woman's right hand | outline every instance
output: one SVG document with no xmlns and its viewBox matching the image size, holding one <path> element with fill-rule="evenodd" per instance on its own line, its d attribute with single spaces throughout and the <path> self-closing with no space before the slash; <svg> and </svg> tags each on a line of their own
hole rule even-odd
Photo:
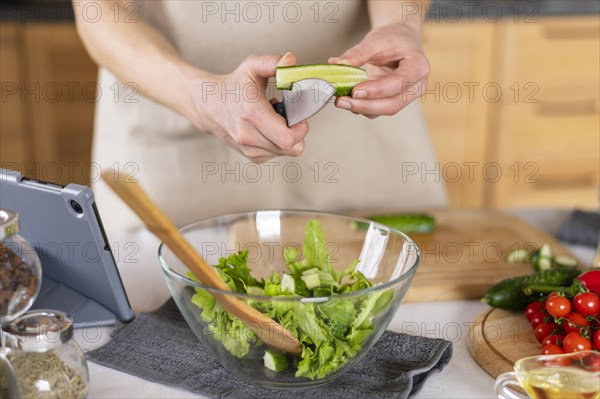
<svg viewBox="0 0 600 399">
<path fill-rule="evenodd" d="M 261 163 L 278 156 L 300 156 L 304 149 L 304 139 L 309 130 L 308 123 L 304 121 L 291 127 L 287 126 L 285 119 L 276 113 L 265 95 L 269 77 L 274 77 L 276 66 L 287 66 L 296 64 L 296 57 L 290 52 L 282 57 L 274 55 L 258 56 L 251 56 L 245 59 L 235 71 L 227 75 L 205 75 L 193 80 L 191 86 L 196 115 L 190 118 L 199 130 L 213 134 L 226 144 L 235 149 L 254 162 Z"/>
</svg>

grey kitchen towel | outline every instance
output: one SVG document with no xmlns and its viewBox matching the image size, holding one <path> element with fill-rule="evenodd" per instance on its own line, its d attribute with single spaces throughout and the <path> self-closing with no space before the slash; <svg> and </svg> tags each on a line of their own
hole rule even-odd
<svg viewBox="0 0 600 399">
<path fill-rule="evenodd" d="M 562 241 L 572 244 L 577 244 L 592 247 L 596 247 L 600 238 L 600 212 L 594 212 L 575 210 L 569 216 L 561 225 L 557 234 L 557 238 Z"/>
<path fill-rule="evenodd" d="M 156 312 L 140 314 L 134 321 L 115 331 L 109 343 L 87 354 L 89 360 L 152 381 L 181 388 L 213 398 L 286 398 L 292 397 L 317 399 L 380 398 L 405 398 L 418 392 L 429 375 L 440 370 L 449 362 L 452 355 L 452 346 L 449 341 L 397 333 L 386 331 L 367 355 L 356 365 L 329 384 L 312 389 L 292 390 L 274 389 L 256 386 L 229 373 L 198 340 L 181 315 L 171 299 Z"/>
</svg>

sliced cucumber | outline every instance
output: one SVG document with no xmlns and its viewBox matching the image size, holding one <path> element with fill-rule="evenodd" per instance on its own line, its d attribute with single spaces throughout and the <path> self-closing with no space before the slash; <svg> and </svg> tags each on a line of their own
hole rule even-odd
<svg viewBox="0 0 600 399">
<path fill-rule="evenodd" d="M 292 262 L 296 262 L 298 259 L 299 252 L 297 248 L 293 246 L 289 246 L 285 247 L 283 255 L 284 255 L 284 260 L 289 263 Z"/>
<path fill-rule="evenodd" d="M 541 257 L 538 259 L 537 266 L 537 270 L 539 271 L 543 271 L 548 270 L 552 268 L 552 262 L 551 258 Z"/>
<path fill-rule="evenodd" d="M 301 276 L 302 281 L 303 280 L 305 284 L 307 289 L 312 290 L 321 286 L 320 278 L 318 273 L 312 273 L 314 274 L 310 274 Z"/>
<path fill-rule="evenodd" d="M 520 263 L 524 262 L 528 259 L 529 255 L 529 253 L 526 249 L 520 248 L 522 249 L 516 249 L 512 251 L 508 254 L 506 258 L 506 262 L 511 263 Z"/>
<path fill-rule="evenodd" d="M 578 260 L 568 255 L 557 255 L 554 259 L 556 265 L 560 266 L 573 267 L 577 267 L 579 264 Z"/>
<path fill-rule="evenodd" d="M 310 64 L 308 65 L 301 65 L 276 68 L 276 84 L 278 90 L 291 90 L 293 83 L 305 79 L 315 78 L 324 80 L 333 85 L 336 89 L 336 96 L 345 96 L 350 94 L 354 86 L 367 80 L 368 78 L 365 70 L 354 66 L 334 64 Z"/>
<path fill-rule="evenodd" d="M 428 233 L 435 230 L 435 218 L 426 214 L 419 214 L 407 213 L 405 214 L 399 214 L 374 216 L 367 218 L 373 221 L 401 231 L 405 233 Z M 363 230 L 367 229 L 369 225 L 366 223 L 353 221 L 351 227 L 356 230 Z"/>
<path fill-rule="evenodd" d="M 281 287 L 283 291 L 286 291 L 292 294 L 296 293 L 296 283 L 294 277 L 290 274 L 284 272 L 281 281 Z"/>
<path fill-rule="evenodd" d="M 264 289 L 261 288 L 256 286 L 251 286 L 247 287 L 247 293 L 251 295 L 255 295 L 259 296 L 264 295 Z"/>
<path fill-rule="evenodd" d="M 553 256 L 551 246 L 547 243 L 542 245 L 539 251 L 538 258 L 535 266 L 538 271 L 543 271 L 548 270 L 552 268 L 552 263 Z"/>
<path fill-rule="evenodd" d="M 275 372 L 282 372 L 288 368 L 289 364 L 287 357 L 282 353 L 275 350 L 270 349 L 265 351 L 264 360 L 264 365 L 266 368 Z"/>
<path fill-rule="evenodd" d="M 320 270 L 319 268 L 316 267 L 308 269 L 303 272 L 302 273 L 303 277 L 305 275 L 315 274 L 319 272 Z"/>
<path fill-rule="evenodd" d="M 546 243 L 544 243 L 540 249 L 539 253 L 539 257 L 543 257 L 552 258 L 553 254 L 550 244 Z"/>
</svg>

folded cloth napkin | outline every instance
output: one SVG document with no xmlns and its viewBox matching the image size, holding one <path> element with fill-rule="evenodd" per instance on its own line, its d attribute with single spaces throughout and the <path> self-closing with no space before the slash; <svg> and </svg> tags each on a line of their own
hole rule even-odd
<svg viewBox="0 0 600 399">
<path fill-rule="evenodd" d="M 600 238 L 600 213 L 575 210 L 569 216 L 561 225 L 557 234 L 557 238 L 562 241 L 573 244 L 577 244 L 592 247 L 596 247 Z"/>
<path fill-rule="evenodd" d="M 198 340 L 181 315 L 171 299 L 156 312 L 140 314 L 134 321 L 115 332 L 109 343 L 87 354 L 89 360 L 102 365 L 126 372 L 151 381 L 178 387 L 213 398 L 289 398 L 292 393 L 288 390 L 266 388 L 251 384 L 229 373 Z M 395 333 L 386 331 L 362 361 L 329 384 L 312 389 L 294 390 L 292 396 L 302 398 L 325 398 L 330 399 L 345 398 L 405 398 L 418 392 L 429 375 L 442 369 L 450 360 L 453 348 L 449 341 Z"/>
</svg>

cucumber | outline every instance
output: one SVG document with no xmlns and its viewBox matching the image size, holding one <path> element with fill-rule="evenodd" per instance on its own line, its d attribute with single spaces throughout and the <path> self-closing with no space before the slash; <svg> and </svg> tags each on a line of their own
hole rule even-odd
<svg viewBox="0 0 600 399">
<path fill-rule="evenodd" d="M 247 288 L 247 293 L 251 295 L 261 296 L 264 295 L 264 289 L 261 288 L 256 286 L 250 286 L 248 287 Z"/>
<path fill-rule="evenodd" d="M 540 249 L 539 253 L 539 257 L 553 258 L 552 257 L 553 255 L 551 246 L 547 243 L 544 243 Z"/>
<path fill-rule="evenodd" d="M 296 283 L 294 277 L 290 274 L 284 272 L 282 276 L 281 283 L 281 287 L 283 291 L 286 291 L 293 294 L 296 292 Z"/>
<path fill-rule="evenodd" d="M 311 290 L 315 288 L 317 288 L 321 286 L 320 278 L 318 273 L 312 273 L 314 274 L 310 274 L 301 276 L 301 278 L 304 282 L 306 286 L 307 289 Z"/>
<path fill-rule="evenodd" d="M 353 87 L 367 80 L 367 72 L 363 69 L 348 65 L 330 64 L 310 64 L 308 65 L 301 65 L 276 68 L 276 85 L 278 90 L 291 90 L 293 83 L 305 79 L 315 78 L 324 80 L 328 82 L 336 88 L 335 96 L 345 96 L 351 94 Z"/>
<path fill-rule="evenodd" d="M 551 269 L 552 265 L 552 259 L 550 258 L 543 257 L 539 257 L 537 264 L 537 269 L 538 271 L 542 271 Z"/>
<path fill-rule="evenodd" d="M 560 266 L 573 267 L 577 267 L 579 264 L 578 260 L 568 255 L 557 255 L 554 259 L 556 265 Z"/>
<path fill-rule="evenodd" d="M 303 277 L 305 275 L 315 274 L 319 272 L 320 270 L 319 268 L 315 267 L 308 269 L 303 272 L 302 273 Z"/>
<path fill-rule="evenodd" d="M 524 262 L 528 259 L 529 255 L 528 251 L 526 249 L 520 248 L 522 249 L 516 249 L 512 251 L 507 255 L 506 260 L 507 263 L 520 263 Z"/>
<path fill-rule="evenodd" d="M 553 255 L 551 247 L 548 243 L 542 245 L 539 251 L 538 257 L 537 261 L 534 266 L 537 271 L 541 271 L 548 270 L 552 268 L 552 263 Z"/>
<path fill-rule="evenodd" d="M 494 307 L 510 310 L 523 310 L 529 303 L 541 298 L 544 295 L 540 293 L 534 293 L 529 295 L 523 290 L 532 285 L 552 286 L 559 288 L 570 285 L 580 272 L 577 268 L 567 267 L 556 267 L 558 268 L 537 272 L 532 274 L 506 279 L 489 288 L 482 301 Z"/>
<path fill-rule="evenodd" d="M 435 230 L 436 225 L 434 217 L 426 214 L 414 213 L 382 215 L 369 217 L 367 218 L 373 221 L 387 226 L 408 234 L 411 233 L 429 233 Z M 369 226 L 369 224 L 362 222 L 352 221 L 351 227 L 356 230 L 366 230 Z"/>
<path fill-rule="evenodd" d="M 280 352 L 275 350 L 270 349 L 266 350 L 263 358 L 264 360 L 264 365 L 266 368 L 275 372 L 281 372 L 287 369 L 289 365 L 288 359 L 284 354 Z"/>
</svg>

